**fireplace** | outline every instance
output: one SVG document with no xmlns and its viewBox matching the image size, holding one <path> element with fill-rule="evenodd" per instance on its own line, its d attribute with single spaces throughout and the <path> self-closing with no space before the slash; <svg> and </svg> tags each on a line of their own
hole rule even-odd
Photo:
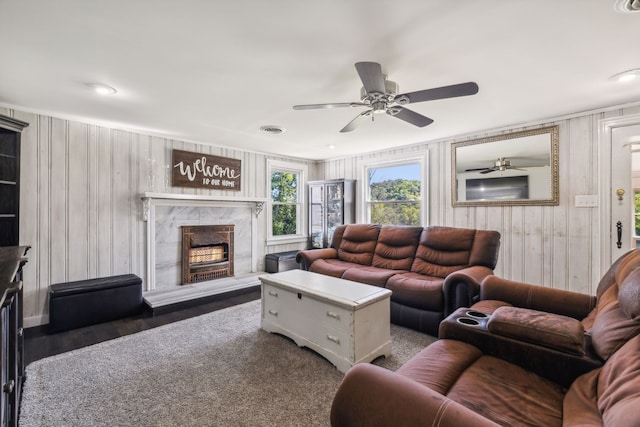
<svg viewBox="0 0 640 427">
<path fill-rule="evenodd" d="M 208 281 L 226 277 L 234 276 L 234 225 L 199 225 L 197 226 L 182 226 L 182 284 L 185 285 L 196 282 Z"/>
</svg>

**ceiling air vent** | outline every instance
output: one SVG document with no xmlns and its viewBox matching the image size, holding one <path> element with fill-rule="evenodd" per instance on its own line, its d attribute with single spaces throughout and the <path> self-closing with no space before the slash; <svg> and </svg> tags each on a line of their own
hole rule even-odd
<svg viewBox="0 0 640 427">
<path fill-rule="evenodd" d="M 614 7 L 616 11 L 623 13 L 631 13 L 640 12 L 640 0 L 616 0 Z"/>
<path fill-rule="evenodd" d="M 260 127 L 260 130 L 265 133 L 274 135 L 275 134 L 280 134 L 284 132 L 285 131 L 282 127 L 274 125 L 266 125 Z"/>
</svg>

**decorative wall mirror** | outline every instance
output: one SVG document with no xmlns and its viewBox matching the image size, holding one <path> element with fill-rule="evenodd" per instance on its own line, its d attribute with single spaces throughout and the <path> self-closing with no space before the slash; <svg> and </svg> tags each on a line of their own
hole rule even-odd
<svg viewBox="0 0 640 427">
<path fill-rule="evenodd" d="M 558 176 L 558 126 L 518 132 L 452 144 L 452 206 L 491 206 L 514 205 L 559 205 Z"/>
</svg>

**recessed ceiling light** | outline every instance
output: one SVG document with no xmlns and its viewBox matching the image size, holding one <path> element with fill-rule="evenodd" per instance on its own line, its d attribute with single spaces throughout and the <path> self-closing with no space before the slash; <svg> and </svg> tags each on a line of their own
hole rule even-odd
<svg viewBox="0 0 640 427">
<path fill-rule="evenodd" d="M 87 86 L 94 90 L 97 93 L 103 95 L 108 95 L 117 93 L 116 89 L 110 86 L 104 84 L 96 83 L 91 83 L 87 84 Z"/>
<path fill-rule="evenodd" d="M 333 144 L 329 144 L 328 146 L 327 144 L 327 148 L 331 149 L 332 150 L 336 148 L 337 147 Z"/>
<path fill-rule="evenodd" d="M 260 127 L 260 131 L 261 131 L 265 133 L 276 135 L 274 134 L 280 134 L 285 132 L 285 129 L 279 126 L 273 125 L 266 125 Z"/>
<path fill-rule="evenodd" d="M 610 77 L 610 81 L 611 80 L 619 82 L 627 82 L 640 78 L 640 68 L 636 68 L 638 69 L 633 69 L 622 72 L 614 75 Z"/>
</svg>

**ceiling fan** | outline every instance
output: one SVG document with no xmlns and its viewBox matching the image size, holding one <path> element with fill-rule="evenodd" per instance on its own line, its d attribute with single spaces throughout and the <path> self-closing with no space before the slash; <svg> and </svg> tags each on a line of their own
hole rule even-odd
<svg viewBox="0 0 640 427">
<path fill-rule="evenodd" d="M 355 67 L 363 84 L 361 92 L 361 102 L 355 102 L 295 105 L 292 109 L 299 110 L 347 107 L 369 107 L 371 108 L 361 113 L 344 127 L 340 132 L 348 132 L 354 130 L 363 120 L 378 114 L 385 113 L 419 127 L 423 127 L 433 123 L 432 119 L 402 106 L 407 104 L 455 97 L 472 95 L 478 93 L 478 84 L 470 82 L 411 92 L 398 95 L 398 87 L 397 83 L 387 80 L 383 74 L 380 63 L 370 62 L 357 62 Z"/>
<path fill-rule="evenodd" d="M 485 174 L 497 171 L 504 171 L 508 169 L 519 170 L 525 170 L 523 169 L 519 169 L 518 167 L 511 165 L 511 161 L 503 157 L 499 157 L 494 163 L 491 167 L 486 168 L 482 168 L 466 169 L 465 172 L 477 171 L 481 174 Z"/>
</svg>

